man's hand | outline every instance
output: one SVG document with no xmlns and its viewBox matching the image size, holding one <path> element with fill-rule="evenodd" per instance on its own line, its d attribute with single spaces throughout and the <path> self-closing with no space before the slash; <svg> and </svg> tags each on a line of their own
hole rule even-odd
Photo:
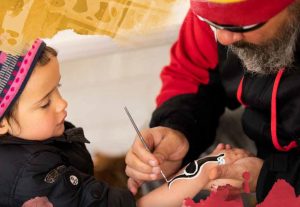
<svg viewBox="0 0 300 207">
<path fill-rule="evenodd" d="M 219 183 L 218 180 L 223 180 L 222 184 L 226 179 L 230 179 L 235 187 L 240 187 L 241 189 L 241 186 L 236 186 L 236 183 L 240 183 L 241 185 L 244 180 L 242 176 L 244 172 L 249 172 L 250 174 L 250 178 L 249 183 L 251 192 L 253 192 L 256 190 L 257 180 L 264 161 L 256 157 L 247 157 L 238 160 L 230 164 L 220 165 L 214 167 L 210 169 L 209 175 L 209 179 L 211 180 L 210 184 Z M 227 183 L 230 184 L 232 183 Z"/>
<path fill-rule="evenodd" d="M 157 180 L 162 178 L 160 171 L 161 169 L 165 174 L 166 176 L 170 175 L 176 172 L 180 166 L 183 158 L 187 152 L 189 147 L 188 141 L 183 134 L 178 131 L 165 127 L 157 127 L 153 128 L 147 129 L 140 131 L 152 152 L 148 152 L 142 143 L 139 138 L 137 138 L 128 152 L 126 156 L 126 173 L 129 177 L 128 182 L 128 187 L 130 191 L 134 194 L 136 194 L 137 190 L 141 184 L 145 181 Z"/>
</svg>

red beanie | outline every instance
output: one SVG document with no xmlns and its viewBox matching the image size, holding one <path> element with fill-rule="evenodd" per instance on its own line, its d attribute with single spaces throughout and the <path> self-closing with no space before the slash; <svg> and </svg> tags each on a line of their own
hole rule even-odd
<svg viewBox="0 0 300 207">
<path fill-rule="evenodd" d="M 218 24 L 225 25 L 243 26 L 261 23 L 266 21 L 284 9 L 290 4 L 296 0 L 191 0 L 191 8 L 195 14 L 208 20 Z"/>
</svg>

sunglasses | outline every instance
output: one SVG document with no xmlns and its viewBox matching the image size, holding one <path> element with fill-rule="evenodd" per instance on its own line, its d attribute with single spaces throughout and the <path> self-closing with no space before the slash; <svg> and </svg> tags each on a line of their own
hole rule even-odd
<svg viewBox="0 0 300 207">
<path fill-rule="evenodd" d="M 218 24 L 210 21 L 204 18 L 197 15 L 197 16 L 200 20 L 205 22 L 211 26 L 217 29 L 221 30 L 225 30 L 233 32 L 242 33 L 252 31 L 257 29 L 263 26 L 266 22 L 250 25 L 245 26 L 241 26 L 225 25 Z"/>
</svg>

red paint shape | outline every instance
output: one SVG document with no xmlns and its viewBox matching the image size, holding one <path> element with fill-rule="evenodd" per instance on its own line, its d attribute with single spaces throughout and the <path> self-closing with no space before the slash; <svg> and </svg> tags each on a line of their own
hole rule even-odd
<svg viewBox="0 0 300 207">
<path fill-rule="evenodd" d="M 185 199 L 185 204 L 186 206 L 195 207 L 214 207 L 218 206 L 223 207 L 243 207 L 243 204 L 241 196 L 239 189 L 235 188 L 230 185 L 225 185 L 227 186 L 222 186 L 218 187 L 216 192 L 211 192 L 210 196 L 205 200 L 200 200 L 200 202 L 199 203 L 195 203 L 192 199 L 189 198 Z"/>
<path fill-rule="evenodd" d="M 206 200 L 202 200 L 201 199 L 199 203 L 195 203 L 192 199 L 188 198 L 184 200 L 185 206 L 194 207 L 214 207 L 218 206 L 223 207 L 243 207 L 242 199 L 238 189 L 233 187 L 229 185 L 218 187 L 216 192 L 211 192 L 211 194 Z M 279 179 L 273 186 L 271 190 L 268 194 L 264 201 L 255 207 L 300 207 L 300 196 L 296 197 L 296 195 L 293 187 L 283 179 Z M 247 184 L 249 185 L 246 181 L 249 181 L 250 177 L 249 173 L 245 172 L 242 177 L 245 179 L 245 183 L 244 188 Z M 245 192 L 245 187 L 244 190 Z"/>
<path fill-rule="evenodd" d="M 268 194 L 264 201 L 260 204 L 259 204 L 255 207 L 299 207 L 300 205 L 300 196 L 296 197 L 294 189 L 291 185 L 284 180 L 283 179 L 279 179 L 273 186 L 271 190 Z"/>
<path fill-rule="evenodd" d="M 244 179 L 244 181 L 242 185 L 243 189 L 244 192 L 246 193 L 250 193 L 250 186 L 249 182 L 250 178 L 250 173 L 246 171 L 247 172 L 244 172 L 242 176 Z"/>
<path fill-rule="evenodd" d="M 246 172 L 244 172 L 242 176 L 245 180 L 245 181 L 249 181 L 250 179 L 250 174 L 247 170 Z"/>
<path fill-rule="evenodd" d="M 185 206 L 189 206 L 196 207 L 197 206 L 197 202 L 196 204 L 191 198 L 186 198 L 184 201 Z"/>
</svg>

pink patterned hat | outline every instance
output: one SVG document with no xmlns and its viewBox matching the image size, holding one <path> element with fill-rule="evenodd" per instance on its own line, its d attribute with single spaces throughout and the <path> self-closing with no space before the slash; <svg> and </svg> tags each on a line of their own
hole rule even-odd
<svg viewBox="0 0 300 207">
<path fill-rule="evenodd" d="M 0 51 L 0 121 L 13 105 L 18 98 L 22 92 L 36 64 L 46 45 L 42 40 L 38 39 L 37 38 L 25 55 L 15 55 L 7 54 L 4 52 Z"/>
</svg>

